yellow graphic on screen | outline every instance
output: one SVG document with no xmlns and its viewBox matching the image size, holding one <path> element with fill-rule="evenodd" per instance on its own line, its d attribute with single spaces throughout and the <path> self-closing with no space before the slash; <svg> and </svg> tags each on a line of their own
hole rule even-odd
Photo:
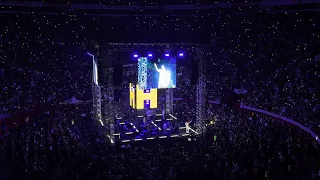
<svg viewBox="0 0 320 180">
<path fill-rule="evenodd" d="M 136 89 L 134 84 L 130 83 L 129 86 L 129 91 L 130 95 L 129 93 L 130 97 L 130 106 L 132 106 L 135 110 L 136 106 L 135 97 L 136 90 L 134 89 Z"/>
<path fill-rule="evenodd" d="M 145 109 L 145 101 L 148 101 L 150 104 L 150 108 L 157 108 L 157 89 L 150 89 L 149 91 L 147 90 L 140 89 L 138 85 L 133 85 L 131 82 L 129 86 L 130 90 L 130 106 L 131 106 L 135 109 Z"/>
</svg>

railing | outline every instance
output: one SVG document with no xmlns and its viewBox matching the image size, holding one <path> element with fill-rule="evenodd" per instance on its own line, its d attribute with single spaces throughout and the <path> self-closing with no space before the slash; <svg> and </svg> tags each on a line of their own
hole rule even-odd
<svg viewBox="0 0 320 180">
<path fill-rule="evenodd" d="M 314 137 L 316 141 L 320 144 L 320 140 L 318 136 L 313 132 L 309 129 L 301 124 L 291 119 L 284 117 L 280 116 L 280 115 L 263 110 L 247 106 L 245 106 L 241 105 L 240 108 L 256 112 L 257 113 L 258 113 L 270 116 L 274 118 L 276 118 L 289 123 L 303 130 L 308 133 L 313 137 Z"/>
<path fill-rule="evenodd" d="M 262 114 L 273 117 L 291 124 L 292 125 L 293 125 L 308 133 L 320 144 L 320 140 L 318 136 L 312 131 L 308 128 L 297 122 L 291 119 L 281 116 L 277 114 L 273 113 L 260 109 L 243 105 L 241 105 L 240 108 L 243 109 L 256 112 L 257 113 Z M 220 104 L 220 101 L 218 100 L 208 100 L 207 102 L 211 104 Z M 178 101 L 185 100 L 182 98 L 173 98 L 173 100 Z M 159 97 L 160 100 L 164 98 L 160 97 Z"/>
</svg>

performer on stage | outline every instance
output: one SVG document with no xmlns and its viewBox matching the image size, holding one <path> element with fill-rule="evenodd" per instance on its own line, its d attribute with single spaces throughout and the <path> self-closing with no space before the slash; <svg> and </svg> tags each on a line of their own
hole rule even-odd
<svg viewBox="0 0 320 180">
<path fill-rule="evenodd" d="M 190 124 L 192 121 L 191 122 L 188 118 L 186 122 L 185 121 L 186 133 L 189 133 L 190 129 Z"/>
<path fill-rule="evenodd" d="M 167 71 L 164 65 L 162 65 L 160 69 L 158 68 L 156 63 L 154 63 L 156 70 L 159 74 L 158 83 L 158 88 L 168 88 L 170 84 L 171 80 L 171 73 L 168 69 Z"/>
<path fill-rule="evenodd" d="M 162 111 L 162 119 L 165 120 L 165 108 L 163 108 Z"/>
<path fill-rule="evenodd" d="M 166 121 L 163 125 L 163 131 L 166 135 L 167 133 L 168 125 Z"/>
<path fill-rule="evenodd" d="M 143 119 L 143 123 L 146 124 L 147 122 L 147 118 L 145 116 Z"/>
</svg>

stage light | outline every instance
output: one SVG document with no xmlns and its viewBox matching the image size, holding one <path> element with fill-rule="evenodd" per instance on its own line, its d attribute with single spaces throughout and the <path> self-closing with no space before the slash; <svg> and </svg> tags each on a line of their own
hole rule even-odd
<svg viewBox="0 0 320 180">
<path fill-rule="evenodd" d="M 138 58 L 138 55 L 136 54 L 133 55 L 134 58 Z"/>
<path fill-rule="evenodd" d="M 168 115 L 170 116 L 176 120 L 177 120 L 177 118 L 171 114 Z"/>
<path fill-rule="evenodd" d="M 169 57 L 169 54 L 167 53 L 164 55 L 167 57 Z"/>
<path fill-rule="evenodd" d="M 182 53 L 180 53 L 179 56 L 182 57 L 185 55 Z"/>
<path fill-rule="evenodd" d="M 152 57 L 153 55 L 152 54 L 148 54 L 148 57 Z"/>
</svg>

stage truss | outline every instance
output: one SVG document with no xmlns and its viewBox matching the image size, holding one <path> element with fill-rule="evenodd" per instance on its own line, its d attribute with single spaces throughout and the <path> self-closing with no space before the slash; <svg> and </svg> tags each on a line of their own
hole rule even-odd
<svg viewBox="0 0 320 180">
<path fill-rule="evenodd" d="M 92 57 L 92 67 L 93 65 L 92 74 L 92 103 L 93 109 L 92 107 L 93 113 L 93 118 L 99 122 L 100 122 L 101 125 L 104 126 L 104 124 L 102 120 L 101 103 L 101 88 L 99 85 L 98 78 L 97 73 L 98 75 L 97 63 L 98 65 L 97 59 L 97 55 L 94 55 L 88 52 L 87 54 Z"/>
<path fill-rule="evenodd" d="M 106 134 L 112 144 L 115 143 L 115 136 L 114 138 L 115 130 L 115 120 L 114 122 L 115 114 L 114 95 L 114 77 L 113 79 L 114 72 L 114 68 L 112 67 L 113 59 L 113 55 L 111 50 L 109 50 L 104 60 L 107 66 L 103 74 L 106 78 L 106 80 L 104 86 L 104 94 L 106 95 L 103 108 L 104 114 L 104 119 L 107 125 L 106 124 L 107 134 Z"/>
<path fill-rule="evenodd" d="M 95 84 L 96 83 L 92 83 L 92 87 L 93 103 L 93 111 L 94 119 L 95 119 L 100 122 L 102 126 L 104 126 L 104 122 L 102 121 L 101 100 L 101 88 L 100 86 Z"/>
<path fill-rule="evenodd" d="M 204 134 L 206 130 L 205 121 L 206 116 L 205 112 L 205 107 L 206 101 L 205 97 L 206 87 L 205 66 L 205 60 L 208 54 L 207 53 L 205 47 L 198 47 L 196 50 L 196 58 L 198 61 L 199 75 L 198 79 L 196 97 L 197 97 L 196 102 L 196 117 L 195 128 L 197 133 L 200 134 Z"/>
<path fill-rule="evenodd" d="M 166 89 L 166 112 L 167 116 L 169 114 L 173 114 L 173 89 Z"/>
</svg>

